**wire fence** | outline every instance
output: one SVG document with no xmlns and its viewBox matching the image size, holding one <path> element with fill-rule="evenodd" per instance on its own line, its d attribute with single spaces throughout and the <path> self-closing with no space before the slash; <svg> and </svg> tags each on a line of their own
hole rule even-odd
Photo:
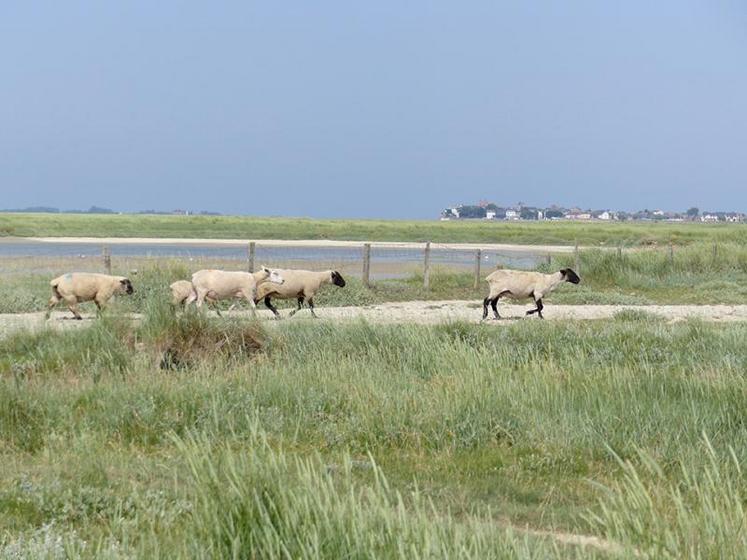
<svg viewBox="0 0 747 560">
<path fill-rule="evenodd" d="M 184 244 L 134 244 L 120 243 L 106 244 L 84 243 L 20 243 L 0 244 L 0 256 L 6 264 L 13 261 L 13 266 L 3 267 L 18 273 L 57 273 L 67 270 L 98 272 L 127 271 L 156 264 L 164 259 L 181 262 L 191 272 L 203 268 L 222 268 L 236 270 L 257 270 L 260 266 L 322 270 L 333 269 L 350 276 L 359 277 L 366 286 L 377 280 L 403 278 L 421 274 L 426 289 L 433 271 L 473 272 L 475 279 L 500 266 L 509 268 L 532 269 L 552 258 L 548 253 L 529 249 L 507 251 L 488 248 L 466 248 L 445 244 L 426 243 L 420 244 L 363 243 L 335 246 L 304 243 L 300 245 L 285 244 L 281 245 L 250 242 L 242 245 Z"/>
</svg>

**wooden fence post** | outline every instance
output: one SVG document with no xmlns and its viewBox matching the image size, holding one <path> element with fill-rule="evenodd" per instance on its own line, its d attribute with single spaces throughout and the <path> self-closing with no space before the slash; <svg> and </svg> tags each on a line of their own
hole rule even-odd
<svg viewBox="0 0 747 560">
<path fill-rule="evenodd" d="M 429 290 L 430 284 L 430 251 L 431 253 L 430 241 L 425 243 L 424 256 L 424 289 Z"/>
<path fill-rule="evenodd" d="M 618 245 L 617 249 L 617 253 L 618 259 L 622 259 L 622 245 Z"/>
<path fill-rule="evenodd" d="M 673 243 L 670 242 L 669 247 L 669 255 L 670 265 L 674 266 L 674 250 Z"/>
<path fill-rule="evenodd" d="M 111 275 L 112 271 L 111 258 L 111 254 L 110 249 L 108 245 L 102 245 L 102 252 L 103 262 L 106 273 Z"/>
<path fill-rule="evenodd" d="M 718 246 L 716 242 L 714 242 L 713 247 L 713 258 L 716 259 L 718 254 Z"/>
<path fill-rule="evenodd" d="M 477 249 L 475 256 L 474 276 L 474 280 L 473 289 L 477 289 L 479 286 L 481 271 L 481 249 Z"/>
<path fill-rule="evenodd" d="M 546 262 L 549 268 L 552 264 L 552 256 L 549 252 L 546 257 Z"/>
<path fill-rule="evenodd" d="M 363 265 L 362 278 L 363 284 L 366 288 L 370 288 L 370 263 L 371 243 L 365 243 L 363 247 Z"/>
<path fill-rule="evenodd" d="M 579 250 L 578 241 L 576 238 L 575 242 L 574 253 L 574 258 L 575 272 L 578 273 L 580 269 L 580 257 Z"/>
<path fill-rule="evenodd" d="M 255 263 L 256 243 L 252 241 L 248 245 L 247 266 L 248 272 L 253 273 L 255 268 Z"/>
</svg>

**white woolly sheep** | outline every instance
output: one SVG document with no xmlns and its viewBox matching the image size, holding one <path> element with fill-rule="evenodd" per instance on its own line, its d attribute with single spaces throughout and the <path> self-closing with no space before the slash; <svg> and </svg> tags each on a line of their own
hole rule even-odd
<svg viewBox="0 0 747 560">
<path fill-rule="evenodd" d="M 197 307 L 201 307 L 205 300 L 214 301 L 233 298 L 244 298 L 249 302 L 253 314 L 256 306 L 255 302 L 257 291 L 257 286 L 264 282 L 280 285 L 284 280 L 281 274 L 277 271 L 262 267 L 260 271 L 253 273 L 238 271 L 202 270 L 195 272 L 192 277 L 192 284 L 195 292 L 187 298 L 186 305 L 196 300 Z"/>
<path fill-rule="evenodd" d="M 271 302 L 271 298 L 286 299 L 297 299 L 298 307 L 290 312 L 290 316 L 294 315 L 304 305 L 304 300 L 308 303 L 312 316 L 316 317 L 314 310 L 313 298 L 323 284 L 333 284 L 339 287 L 344 287 L 346 283 L 339 272 L 331 270 L 318 272 L 303 270 L 284 269 L 279 271 L 283 277 L 284 281 L 282 285 L 265 283 L 259 286 L 255 302 L 263 300 L 267 308 L 271 310 L 276 318 L 280 318 L 280 314 Z"/>
<path fill-rule="evenodd" d="M 49 301 L 46 314 L 48 318 L 52 310 L 60 301 L 65 301 L 76 319 L 81 320 L 82 318 L 78 311 L 78 304 L 82 302 L 94 301 L 100 313 L 110 298 L 116 294 L 132 294 L 134 290 L 130 280 L 125 277 L 94 273 L 68 273 L 53 279 L 50 283 L 53 294 Z"/>
<path fill-rule="evenodd" d="M 175 307 L 184 307 L 197 299 L 197 295 L 191 282 L 186 280 L 181 280 L 173 282 L 170 287 L 172 294 L 172 305 Z M 220 310 L 214 305 L 218 302 L 208 296 L 204 299 L 209 303 L 220 317 L 221 315 Z M 233 304 L 229 307 L 229 311 L 233 310 L 237 304 Z"/>
<path fill-rule="evenodd" d="M 490 289 L 489 294 L 483 301 L 483 320 L 487 317 L 489 303 L 492 308 L 495 320 L 500 318 L 497 308 L 497 301 L 502 297 L 517 299 L 533 298 L 537 308 L 527 311 L 527 316 L 536 313 L 543 319 L 542 311 L 543 307 L 542 298 L 551 292 L 564 282 L 578 284 L 581 280 L 572 269 L 568 268 L 551 274 L 544 274 L 539 272 L 507 270 L 497 270 L 486 277 Z"/>
<path fill-rule="evenodd" d="M 197 298 L 192 283 L 186 280 L 177 280 L 169 286 L 172 293 L 172 304 L 175 306 L 179 306 L 184 305 L 191 296 L 193 296 L 193 300 Z"/>
</svg>

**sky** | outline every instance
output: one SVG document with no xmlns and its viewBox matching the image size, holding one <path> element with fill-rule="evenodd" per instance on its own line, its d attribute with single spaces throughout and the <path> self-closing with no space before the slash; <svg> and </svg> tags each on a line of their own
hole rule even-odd
<svg viewBox="0 0 747 560">
<path fill-rule="evenodd" d="M 702 209 L 747 211 L 747 4 L 742 0 L 517 1 L 423 2 L 416 1 L 152 2 L 29 2 L 0 3 L 0 209 L 47 205 L 65 209 L 104 206 L 123 211 L 187 209 L 246 215 L 377 218 L 436 218 L 443 207 L 486 199 L 500 204 L 561 205 L 600 209 Z"/>
</svg>

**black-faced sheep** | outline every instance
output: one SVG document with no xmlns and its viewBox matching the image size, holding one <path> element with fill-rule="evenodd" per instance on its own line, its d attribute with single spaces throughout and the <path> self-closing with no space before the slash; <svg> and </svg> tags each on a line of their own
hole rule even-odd
<svg viewBox="0 0 747 560">
<path fill-rule="evenodd" d="M 78 272 L 65 274 L 54 279 L 50 283 L 53 294 L 49 301 L 46 317 L 50 317 L 51 310 L 61 301 L 65 301 L 76 320 L 83 319 L 78 311 L 78 304 L 82 302 L 94 301 L 100 313 L 111 297 L 117 294 L 132 294 L 134 290 L 130 280 L 125 277 L 94 273 L 82 273 Z"/>
<path fill-rule="evenodd" d="M 332 284 L 343 288 L 346 283 L 340 273 L 332 270 L 317 272 L 305 270 L 298 270 L 284 269 L 279 271 L 283 277 L 284 281 L 282 285 L 265 283 L 258 287 L 256 301 L 264 300 L 265 305 L 273 312 L 277 319 L 281 316 L 271 302 L 271 298 L 286 299 L 296 299 L 298 304 L 297 309 L 291 311 L 290 316 L 294 315 L 297 311 L 301 309 L 305 301 L 308 303 L 312 316 L 316 317 L 313 298 L 323 284 Z"/>
<path fill-rule="evenodd" d="M 495 320 L 500 318 L 497 308 L 497 302 L 502 297 L 513 299 L 520 299 L 533 298 L 537 308 L 527 311 L 527 315 L 537 313 L 540 318 L 544 318 L 542 314 L 543 305 L 542 298 L 551 292 L 564 282 L 576 284 L 580 283 L 580 277 L 570 268 L 549 274 L 544 274 L 539 272 L 507 270 L 497 270 L 486 277 L 489 287 L 489 295 L 483 300 L 483 319 L 487 318 L 489 304 L 492 308 Z"/>
</svg>

